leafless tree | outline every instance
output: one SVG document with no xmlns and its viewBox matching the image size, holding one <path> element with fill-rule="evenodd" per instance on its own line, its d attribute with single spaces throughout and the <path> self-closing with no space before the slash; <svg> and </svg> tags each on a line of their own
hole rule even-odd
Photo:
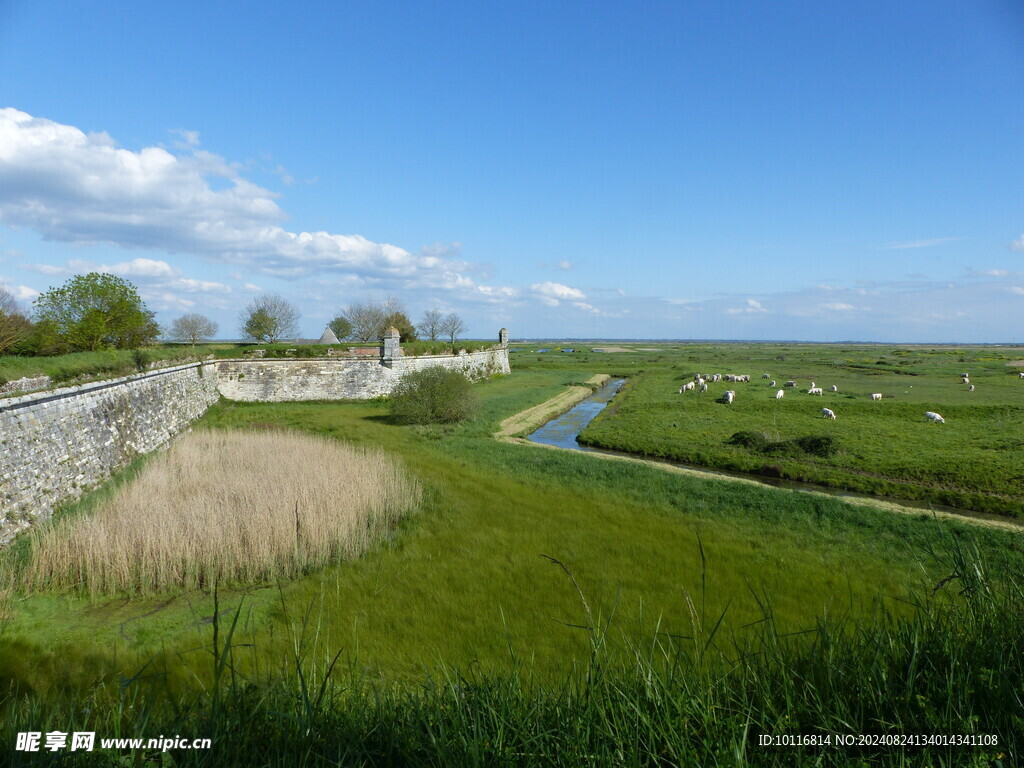
<svg viewBox="0 0 1024 768">
<path fill-rule="evenodd" d="M 285 338 L 295 338 L 298 334 L 300 313 L 295 307 L 278 294 L 264 294 L 250 301 L 239 315 L 243 337 L 259 342 L 274 343 Z"/>
<path fill-rule="evenodd" d="M 198 342 L 209 340 L 216 334 L 218 327 L 215 322 L 200 314 L 190 313 L 176 319 L 171 326 L 169 337 L 174 340 L 189 342 L 194 346 Z"/>
<path fill-rule="evenodd" d="M 0 284 L 0 354 L 5 352 L 16 344 L 29 330 L 30 324 L 22 312 L 14 296 L 4 287 Z"/>
<path fill-rule="evenodd" d="M 341 309 L 340 313 L 352 326 L 351 337 L 359 341 L 375 341 L 381 338 L 389 325 L 404 326 L 399 328 L 405 341 L 409 335 L 407 330 L 414 330 L 409 322 L 402 303 L 396 297 L 389 297 L 385 302 L 370 300 L 349 304 Z"/>
<path fill-rule="evenodd" d="M 449 337 L 452 345 L 454 345 L 457 336 L 466 330 L 466 325 L 459 315 L 453 312 L 447 315 L 443 320 L 440 328 L 440 332 Z"/>
<path fill-rule="evenodd" d="M 433 308 L 426 311 L 417 327 L 421 336 L 435 342 L 442 333 L 442 325 L 444 317 L 440 309 Z"/>
</svg>

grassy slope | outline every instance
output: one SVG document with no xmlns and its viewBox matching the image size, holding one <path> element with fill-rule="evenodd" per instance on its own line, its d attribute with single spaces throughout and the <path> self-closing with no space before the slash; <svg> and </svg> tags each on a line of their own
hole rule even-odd
<svg viewBox="0 0 1024 768">
<path fill-rule="evenodd" d="M 697 465 L 768 474 L 867 492 L 1021 516 L 1024 508 L 1019 491 L 1024 478 L 1024 386 L 1001 352 L 989 350 L 955 351 L 949 350 L 819 347 L 778 348 L 774 355 L 757 346 L 682 347 L 659 355 L 615 355 L 617 364 L 640 368 L 616 402 L 584 431 L 581 439 L 588 444 L 676 460 Z M 742 429 L 760 431 L 779 441 L 807 435 L 832 435 L 839 440 L 840 453 L 830 459 L 803 455 L 767 455 L 725 442 Z M 715 384 L 708 393 L 676 394 L 679 385 L 697 371 L 751 373 L 751 384 Z M 801 386 L 779 401 L 759 375 L 766 370 L 780 385 L 791 378 Z M 827 388 L 836 384 L 840 390 L 817 398 L 804 394 L 811 379 Z M 946 425 L 931 424 L 922 417 L 926 410 L 940 411 L 946 419 Z M 728 406 L 716 401 L 725 388 L 737 390 L 736 402 Z M 968 371 L 977 390 L 971 393 L 959 380 L 959 372 Z M 819 416 L 822 406 L 835 410 L 837 421 L 826 421 Z M 872 391 L 885 394 L 881 403 L 868 399 Z"/>
<path fill-rule="evenodd" d="M 688 635 L 693 632 L 687 594 L 709 622 L 725 611 L 722 638 L 743 636 L 743 626 L 764 617 L 759 601 L 770 595 L 776 621 L 785 631 L 809 627 L 823 612 L 868 618 L 885 597 L 901 597 L 910 586 L 937 575 L 915 559 L 920 544 L 955 526 L 849 507 L 839 502 L 773 490 L 678 477 L 655 469 L 599 461 L 588 457 L 496 442 L 489 435 L 503 418 L 553 396 L 567 384 L 589 378 L 590 370 L 525 371 L 479 385 L 485 412 L 475 424 L 444 428 L 407 428 L 391 425 L 380 403 L 221 404 L 209 413 L 202 426 L 219 429 L 281 424 L 398 452 L 427 487 L 425 508 L 394 539 L 365 556 L 288 583 L 225 591 L 219 609 L 229 611 L 246 595 L 238 641 L 255 645 L 238 664 L 249 671 L 272 669 L 293 644 L 291 632 L 308 609 L 320 649 L 344 649 L 373 678 L 414 682 L 442 662 L 463 668 L 501 669 L 508 665 L 510 648 L 544 676 L 586 655 L 586 634 L 564 625 L 585 621 L 580 601 L 566 575 L 539 555 L 553 556 L 569 565 L 596 611 L 606 617 L 617 605 L 613 637 L 648 638 L 659 616 L 665 633 Z M 180 685 L 209 674 L 209 657 L 189 650 L 209 645 L 212 599 L 208 594 L 89 601 L 71 596 L 36 595 L 16 601 L 0 642 L 0 675 L 48 691 L 89 684 L 99 676 L 131 675 L 150 659 Z M 1019 569 L 1023 562 L 1013 535 L 980 531 L 975 534 L 1002 567 Z M 707 560 L 706 600 L 702 599 L 701 543 Z"/>
</svg>

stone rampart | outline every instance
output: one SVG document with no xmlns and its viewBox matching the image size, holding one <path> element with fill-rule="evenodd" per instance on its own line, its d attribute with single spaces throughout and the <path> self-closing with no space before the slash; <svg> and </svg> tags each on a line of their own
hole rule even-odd
<svg viewBox="0 0 1024 768">
<path fill-rule="evenodd" d="M 81 495 L 139 456 L 162 447 L 204 413 L 221 395 L 233 400 L 272 402 L 314 400 L 366 399 L 388 394 L 404 373 L 437 365 L 460 371 L 472 380 L 509 371 L 507 347 L 503 344 L 493 349 L 454 355 L 403 357 L 400 350 L 372 359 L 256 359 L 195 362 L 105 381 L 0 399 L 0 544 L 6 543 L 34 521 L 48 518 L 56 506 Z"/>
<path fill-rule="evenodd" d="M 252 402 L 269 402 L 350 399 L 368 399 L 388 394 L 402 375 L 409 371 L 440 366 L 461 371 L 470 379 L 479 379 L 490 375 L 509 372 L 507 348 L 487 350 L 453 355 L 406 357 L 400 355 L 375 359 L 351 359 L 329 358 L 303 359 L 290 358 L 249 360 L 224 360 L 215 362 L 220 393 L 229 399 Z"/>
<path fill-rule="evenodd" d="M 99 484 L 136 457 L 161 447 L 205 412 L 219 398 L 215 371 L 210 363 L 192 363 L 115 379 L 35 393 L 19 397 L 0 399 L 0 543 L 5 543 L 35 520 L 49 517 L 54 507 Z"/>
</svg>

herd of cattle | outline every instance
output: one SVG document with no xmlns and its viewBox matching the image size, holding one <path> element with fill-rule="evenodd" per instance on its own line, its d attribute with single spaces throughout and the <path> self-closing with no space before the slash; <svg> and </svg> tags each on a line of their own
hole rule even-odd
<svg viewBox="0 0 1024 768">
<path fill-rule="evenodd" d="M 751 379 L 750 375 L 719 374 L 709 374 L 695 373 L 692 381 L 685 382 L 679 389 L 677 393 L 682 394 L 692 390 L 696 390 L 702 393 L 707 392 L 709 383 L 728 382 L 750 383 Z M 937 423 L 945 423 L 944 418 L 936 412 L 928 411 L 924 413 L 926 420 Z M 727 404 L 733 403 L 736 397 L 736 390 L 726 390 L 720 400 Z M 806 391 L 810 395 L 823 395 L 824 389 L 812 381 Z M 836 420 L 836 413 L 828 408 L 821 408 L 821 418 Z M 975 391 L 975 386 L 970 383 L 969 372 L 961 374 L 963 384 L 968 385 L 969 391 Z M 775 380 L 771 380 L 768 372 L 761 375 L 761 380 L 769 380 L 768 388 L 776 388 L 777 384 Z M 773 397 L 777 400 L 783 399 L 785 395 L 785 389 L 778 389 Z M 797 382 L 791 380 L 784 383 L 786 388 L 797 388 Z M 871 400 L 882 400 L 882 393 L 870 393 Z M 829 391 L 838 393 L 838 386 L 832 385 Z M 1018 377 L 1024 380 L 1024 371 Z"/>
</svg>

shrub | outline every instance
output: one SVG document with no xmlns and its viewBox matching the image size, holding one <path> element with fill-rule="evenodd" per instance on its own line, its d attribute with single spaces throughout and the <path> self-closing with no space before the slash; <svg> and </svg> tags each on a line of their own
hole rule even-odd
<svg viewBox="0 0 1024 768">
<path fill-rule="evenodd" d="M 795 442 L 797 446 L 807 453 L 826 458 L 835 455 L 838 451 L 838 442 L 836 438 L 832 436 L 819 436 L 807 435 L 796 439 Z"/>
<path fill-rule="evenodd" d="M 407 424 L 452 423 L 472 418 L 478 409 L 479 401 L 469 382 L 462 373 L 439 367 L 431 367 L 404 375 L 393 390 L 390 403 L 392 417 L 399 422 Z"/>
</svg>

